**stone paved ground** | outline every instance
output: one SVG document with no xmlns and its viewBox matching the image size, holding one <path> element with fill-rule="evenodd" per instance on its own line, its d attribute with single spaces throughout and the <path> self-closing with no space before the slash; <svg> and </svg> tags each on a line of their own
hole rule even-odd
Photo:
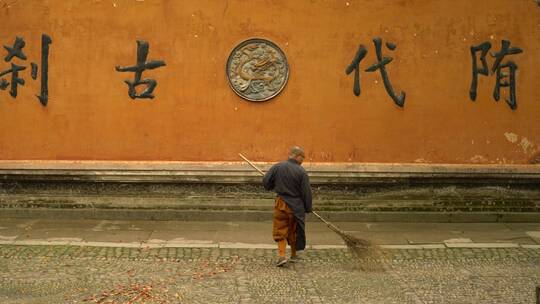
<svg viewBox="0 0 540 304">
<path fill-rule="evenodd" d="M 267 249 L 181 248 L 147 248 L 63 246 L 31 246 L 1 245 L 0 250 L 0 304 L 25 303 L 276 303 L 464 303 L 485 304 L 535 303 L 535 286 L 540 286 L 540 248 L 458 248 L 387 250 L 375 259 L 359 260 L 344 249 L 320 249 L 306 251 L 302 262 L 281 268 L 274 267 L 275 251 Z M 367 264 L 373 266 L 380 265 L 379 270 L 363 271 L 360 266 Z"/>
</svg>

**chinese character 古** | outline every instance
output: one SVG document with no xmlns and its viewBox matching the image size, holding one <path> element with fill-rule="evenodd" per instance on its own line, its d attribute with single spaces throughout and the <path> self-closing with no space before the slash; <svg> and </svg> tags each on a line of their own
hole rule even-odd
<svg viewBox="0 0 540 304">
<path fill-rule="evenodd" d="M 154 60 L 146 62 L 149 50 L 149 45 L 147 41 L 137 40 L 137 61 L 136 65 L 127 67 L 116 66 L 116 71 L 121 72 L 135 72 L 135 76 L 134 81 L 126 80 L 125 81 L 129 88 L 128 94 L 132 99 L 141 98 L 154 98 L 153 91 L 157 85 L 157 81 L 153 79 L 145 79 L 141 80 L 142 75 L 143 71 L 147 70 L 155 69 L 162 66 L 166 65 L 164 61 L 160 60 Z M 147 86 L 140 94 L 137 94 L 136 87 L 143 84 Z"/>
</svg>

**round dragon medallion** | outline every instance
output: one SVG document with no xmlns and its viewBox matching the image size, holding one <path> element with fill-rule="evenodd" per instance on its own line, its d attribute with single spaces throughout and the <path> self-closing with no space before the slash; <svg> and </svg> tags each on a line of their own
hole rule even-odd
<svg viewBox="0 0 540 304">
<path fill-rule="evenodd" d="M 279 94 L 286 84 L 288 79 L 289 68 L 287 62 L 286 56 L 278 46 L 267 40 L 255 38 L 244 41 L 234 48 L 227 61 L 226 72 L 231 88 L 242 98 L 252 101 L 264 101 L 270 99 Z"/>
</svg>

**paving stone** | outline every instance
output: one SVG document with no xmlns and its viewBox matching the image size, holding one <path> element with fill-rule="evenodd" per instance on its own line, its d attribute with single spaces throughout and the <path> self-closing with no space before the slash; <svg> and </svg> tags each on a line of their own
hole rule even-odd
<svg viewBox="0 0 540 304">
<path fill-rule="evenodd" d="M 279 268 L 274 266 L 277 250 L 258 248 L 164 248 L 95 247 L 87 246 L 59 245 L 55 246 L 43 245 L 36 246 L 0 245 L 0 303 L 114 303 L 240 303 L 403 303 L 407 304 L 430 303 L 534 303 L 535 287 L 540 285 L 540 248 L 446 248 L 434 247 L 426 248 L 408 247 L 404 249 L 381 250 L 377 255 L 358 258 L 345 248 L 309 249 L 302 253 L 302 261 Z M 366 265 L 371 263 L 371 267 L 368 272 Z"/>
<path fill-rule="evenodd" d="M 379 247 L 386 249 L 432 249 L 445 248 L 445 245 L 441 244 L 418 244 L 414 245 L 382 245 Z"/>
<path fill-rule="evenodd" d="M 540 249 L 540 245 L 536 245 L 523 244 L 520 246 L 524 248 L 535 249 Z"/>
<path fill-rule="evenodd" d="M 516 243 L 445 243 L 446 246 L 450 248 L 512 248 L 519 247 L 520 245 Z"/>
</svg>

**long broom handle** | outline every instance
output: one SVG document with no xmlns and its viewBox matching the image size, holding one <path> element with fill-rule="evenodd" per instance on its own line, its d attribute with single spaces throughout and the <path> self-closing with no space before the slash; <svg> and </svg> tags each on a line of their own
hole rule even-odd
<svg viewBox="0 0 540 304">
<path fill-rule="evenodd" d="M 343 233 L 343 231 L 331 223 L 327 221 L 318 214 L 317 212 L 313 211 L 312 212 L 317 218 L 323 222 L 331 229 L 337 232 L 342 233 Z M 256 170 L 262 175 L 264 176 L 265 173 L 249 160 L 244 156 L 240 153 L 237 154 L 244 160 L 252 167 Z"/>
<path fill-rule="evenodd" d="M 243 159 L 252 167 L 256 170 L 262 175 L 264 176 L 266 174 L 260 169 L 244 156 L 240 153 L 237 154 Z"/>
</svg>

